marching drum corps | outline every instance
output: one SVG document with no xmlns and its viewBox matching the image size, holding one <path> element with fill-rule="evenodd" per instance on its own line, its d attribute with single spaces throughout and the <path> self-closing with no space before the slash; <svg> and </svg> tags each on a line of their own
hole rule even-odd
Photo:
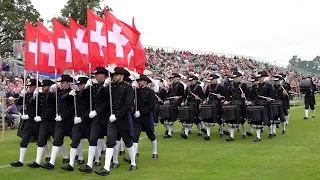
<svg viewBox="0 0 320 180">
<path fill-rule="evenodd" d="M 137 75 L 123 68 L 117 67 L 113 69 L 107 69 L 103 67 L 97 67 L 93 73 L 94 77 L 80 76 L 76 79 L 68 75 L 62 75 L 55 84 L 52 80 L 44 80 L 40 82 L 32 79 L 26 86 L 16 103 L 25 105 L 25 112 L 22 116 L 24 123 L 22 131 L 22 139 L 20 145 L 20 156 L 18 161 L 10 163 L 14 167 L 20 167 L 24 165 L 24 159 L 31 136 L 38 136 L 36 160 L 27 165 L 32 168 L 41 168 L 53 170 L 56 164 L 55 160 L 60 149 L 63 153 L 63 160 L 61 168 L 66 171 L 74 171 L 74 165 L 86 164 L 82 154 L 84 139 L 88 140 L 89 144 L 87 164 L 78 168 L 80 172 L 92 173 L 94 167 L 99 167 L 102 154 L 105 153 L 105 161 L 104 166 L 94 172 L 99 175 L 105 176 L 110 174 L 111 169 L 117 169 L 120 165 L 118 159 L 120 155 L 124 155 L 123 144 L 127 147 L 128 156 L 123 159 L 130 164 L 129 171 L 137 170 L 136 158 L 139 156 L 138 147 L 141 132 L 144 131 L 151 142 L 152 153 L 150 157 L 155 160 L 159 158 L 157 150 L 157 140 L 154 129 L 158 122 L 164 125 L 165 130 L 164 139 L 172 138 L 174 134 L 174 125 L 178 120 L 182 125 L 182 131 L 180 135 L 183 139 L 188 139 L 192 131 L 193 124 L 197 127 L 197 135 L 202 137 L 207 141 L 211 140 L 211 129 L 217 124 L 220 137 L 227 135 L 226 142 L 235 141 L 235 129 L 240 129 L 243 139 L 253 135 L 255 130 L 256 137 L 254 142 L 260 142 L 264 127 L 268 126 L 269 132 L 268 139 L 276 138 L 276 131 L 281 123 L 282 134 L 286 134 L 286 129 L 289 123 L 289 114 L 291 89 L 289 84 L 285 82 L 286 74 L 279 74 L 272 77 L 272 81 L 265 79 L 270 76 L 264 70 L 252 75 L 249 83 L 242 81 L 242 73 L 235 71 L 223 80 L 219 74 L 212 74 L 202 81 L 207 82 L 203 85 L 196 75 L 189 76 L 187 86 L 181 81 L 181 75 L 174 73 L 168 77 L 169 82 L 163 79 L 144 75 Z M 300 88 L 305 97 L 305 119 L 308 119 L 308 109 L 312 109 L 312 117 L 315 117 L 315 99 L 314 94 L 316 88 L 312 81 L 311 76 L 301 81 Z M 67 135 L 71 140 L 71 146 L 69 155 L 67 154 L 64 139 Z M 47 140 L 53 136 L 52 150 L 50 154 Z M 43 150 L 46 154 L 45 162 L 41 162 Z M 246 121 L 251 129 L 246 132 Z"/>
</svg>

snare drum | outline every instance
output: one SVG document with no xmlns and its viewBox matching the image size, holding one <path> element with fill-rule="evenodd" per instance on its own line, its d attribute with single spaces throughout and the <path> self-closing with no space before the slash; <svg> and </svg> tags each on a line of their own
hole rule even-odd
<svg viewBox="0 0 320 180">
<path fill-rule="evenodd" d="M 249 121 L 251 122 L 256 121 L 262 121 L 263 118 L 262 113 L 262 112 L 264 108 L 264 106 L 247 106 L 248 120 Z"/>
<path fill-rule="evenodd" d="M 236 105 L 226 105 L 222 107 L 223 116 L 223 120 L 226 121 L 232 121 L 236 120 L 237 112 L 236 112 L 239 107 Z"/>
<path fill-rule="evenodd" d="M 181 120 L 190 120 L 191 108 L 190 106 L 181 106 L 183 107 L 178 107 L 178 113 L 179 111 L 178 115 L 178 119 Z"/>
<path fill-rule="evenodd" d="M 213 118 L 213 105 L 200 105 L 200 109 L 199 118 L 202 119 L 209 119 Z"/>
<path fill-rule="evenodd" d="M 160 105 L 159 108 L 159 118 L 162 119 L 166 119 L 170 118 L 170 111 L 171 105 Z"/>
<path fill-rule="evenodd" d="M 280 110 L 280 106 L 282 106 L 282 103 L 280 102 L 272 102 L 271 105 L 272 109 L 273 117 L 278 117 L 280 113 L 279 110 Z"/>
</svg>

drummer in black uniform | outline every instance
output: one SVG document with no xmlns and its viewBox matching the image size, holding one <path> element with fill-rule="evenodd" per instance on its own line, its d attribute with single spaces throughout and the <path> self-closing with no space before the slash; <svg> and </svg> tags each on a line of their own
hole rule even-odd
<svg viewBox="0 0 320 180">
<path fill-rule="evenodd" d="M 24 121 L 22 132 L 22 139 L 20 145 L 20 156 L 18 161 L 10 163 L 11 166 L 15 167 L 19 167 L 23 166 L 25 154 L 26 154 L 27 148 L 31 138 L 34 137 L 38 137 L 39 132 L 39 128 L 41 119 L 36 113 L 36 102 L 37 98 L 35 97 L 39 95 L 39 91 L 35 88 L 37 88 L 37 80 L 33 79 L 32 78 L 28 84 L 26 84 L 29 90 L 23 89 L 22 91 L 19 98 L 17 100 L 16 104 L 18 105 L 22 105 L 23 103 L 23 98 L 25 98 L 26 114 L 21 117 Z M 42 114 L 41 113 L 41 102 L 42 98 L 38 97 L 38 115 Z M 42 86 L 41 85 L 41 84 L 38 80 L 38 85 Z"/>
<path fill-rule="evenodd" d="M 234 141 L 234 128 L 238 128 L 239 124 L 243 124 L 245 123 L 246 113 L 245 101 L 247 92 L 247 85 L 244 83 L 240 83 L 242 75 L 240 72 L 234 72 L 232 78 L 233 76 L 233 83 L 231 83 L 227 92 L 226 99 L 224 102 L 224 106 L 229 104 L 238 106 L 238 108 L 236 108 L 236 117 L 232 119 L 227 119 L 228 127 L 230 133 L 230 137 L 225 140 L 228 141 Z M 242 138 L 246 138 L 246 135 L 244 134 Z M 223 113 L 225 119 L 225 113 Z M 245 133 L 246 133 L 245 129 L 243 133 Z"/>
<path fill-rule="evenodd" d="M 274 101 L 272 105 L 273 107 L 273 118 L 271 123 L 272 133 L 275 138 L 276 134 L 276 126 L 281 123 L 283 123 L 283 128 L 282 132 L 284 135 L 286 131 L 285 128 L 285 116 L 288 115 L 288 110 L 286 101 L 286 97 L 288 97 L 288 92 L 282 87 L 281 82 L 283 79 L 281 75 L 276 75 L 273 77 L 274 83 L 275 81 L 274 88 L 274 95 L 275 103 Z M 277 108 L 276 106 L 275 102 L 276 104 L 277 102 Z"/>
<path fill-rule="evenodd" d="M 123 76 L 130 76 L 130 73 L 126 70 L 122 68 L 116 67 L 112 73 L 112 81 L 113 79 L 112 88 L 112 107 L 113 107 L 111 115 L 109 119 L 107 130 L 107 146 L 105 156 L 105 164 L 104 168 L 95 171 L 96 174 L 105 176 L 110 174 L 110 166 L 114 167 L 118 167 L 120 166 L 110 162 L 113 155 L 114 149 L 116 145 L 116 141 L 119 135 L 121 136 L 127 148 L 130 157 L 131 165 L 129 171 L 137 170 L 137 166 L 135 160 L 136 153 L 133 145 L 132 138 L 134 134 L 133 129 L 132 121 L 130 121 L 130 118 L 134 100 L 134 95 L 132 87 L 127 84 L 123 82 Z"/>
<path fill-rule="evenodd" d="M 88 114 L 91 121 L 89 143 L 88 158 L 87 165 L 83 167 L 78 167 L 79 171 L 88 173 L 92 173 L 93 164 L 93 160 L 95 157 L 95 162 L 94 166 L 99 166 L 101 165 L 99 161 L 104 141 L 104 137 L 106 133 L 106 128 L 108 121 L 108 116 L 110 115 L 109 104 L 109 91 L 108 86 L 112 80 L 108 76 L 108 71 L 103 67 L 96 67 L 95 71 L 91 74 L 95 74 L 95 79 L 98 83 L 94 83 L 90 78 L 85 85 L 85 89 L 89 89 L 91 85 L 92 102 L 92 111 Z"/>
<path fill-rule="evenodd" d="M 161 122 L 159 123 L 163 124 L 166 129 L 165 134 L 166 136 L 168 133 L 168 127 L 166 123 L 165 125 L 165 119 L 164 119 L 159 116 L 160 114 L 160 109 L 159 107 L 164 104 L 165 101 L 168 96 L 169 87 L 164 85 L 163 80 L 162 80 L 160 84 L 160 89 L 158 93 L 156 93 L 157 97 L 156 98 L 157 103 L 156 104 L 156 108 L 155 117 L 157 120 L 155 121 Z"/>
<path fill-rule="evenodd" d="M 42 114 L 40 116 L 41 118 L 39 130 L 39 137 L 37 143 L 38 147 L 37 150 L 36 161 L 30 164 L 27 165 L 32 168 L 37 168 L 41 167 L 41 160 L 44 149 L 46 152 L 46 156 L 45 161 L 48 162 L 50 161 L 50 154 L 49 147 L 47 141 L 54 133 L 54 129 L 56 113 L 55 98 L 54 89 L 50 87 L 55 84 L 54 83 L 54 82 L 48 79 L 44 79 L 41 84 L 42 88 L 42 92 L 40 93 L 39 94 L 39 98 L 42 98 L 42 104 L 40 105 L 42 110 Z"/>
<path fill-rule="evenodd" d="M 71 83 L 74 79 L 68 75 L 63 74 L 57 82 L 61 82 L 60 88 L 57 90 L 58 106 L 58 113 L 55 119 L 54 138 L 52 150 L 51 155 L 50 162 L 47 163 L 42 165 L 42 169 L 43 168 L 50 170 L 53 170 L 54 168 L 55 161 L 60 148 L 64 143 L 64 137 L 67 136 L 72 137 L 72 131 L 74 115 L 74 101 L 73 96 L 70 96 L 69 93 L 72 89 L 70 87 Z M 65 162 L 69 161 L 66 158 L 64 162 Z"/>
<path fill-rule="evenodd" d="M 213 117 L 209 119 L 203 119 L 205 126 L 206 126 L 207 136 L 204 137 L 205 140 L 210 140 L 210 133 L 211 127 L 215 125 L 215 123 L 218 123 L 219 124 L 220 132 L 220 137 L 224 136 L 223 135 L 223 123 L 221 117 L 222 117 L 221 110 L 221 99 L 223 99 L 223 96 L 220 95 L 223 89 L 223 87 L 219 84 L 218 83 L 219 76 L 215 74 L 211 74 L 209 78 L 210 82 L 205 91 L 205 95 L 206 101 L 202 102 L 205 104 L 207 104 L 212 105 L 213 111 Z"/>
<path fill-rule="evenodd" d="M 304 119 L 308 119 L 308 116 L 309 106 L 312 112 L 312 118 L 315 118 L 315 106 L 316 104 L 314 92 L 317 90 L 316 86 L 313 82 L 311 77 L 306 78 L 311 80 L 311 85 L 309 86 L 311 86 L 310 90 L 301 92 L 304 93 L 305 97 L 304 96 L 305 111 L 305 115 Z"/>
<path fill-rule="evenodd" d="M 257 77 L 253 74 L 252 76 L 251 74 L 251 78 L 250 81 L 252 82 L 252 86 L 249 88 L 248 93 L 249 91 L 248 97 L 248 101 L 250 105 L 250 102 L 253 102 L 258 99 L 258 94 L 259 84 L 258 77 Z M 253 122 L 249 121 L 249 117 L 248 119 L 248 123 L 250 127 L 250 130 L 245 134 L 248 136 L 252 136 L 253 134 L 253 128 L 254 120 Z"/>
<path fill-rule="evenodd" d="M 179 78 L 182 76 L 178 75 L 180 74 L 174 73 L 168 78 L 171 80 L 171 84 L 168 93 L 168 98 L 170 98 L 163 103 L 168 104 L 170 104 L 171 105 L 170 114 L 171 117 L 167 121 L 163 122 L 169 127 L 167 128 L 168 134 L 165 135 L 164 138 L 171 138 L 172 136 L 172 134 L 174 123 L 177 119 L 178 111 L 178 106 L 180 106 L 183 100 L 183 98 L 185 94 L 184 85 L 180 82 Z"/>
<path fill-rule="evenodd" d="M 78 90 L 74 89 L 68 94 L 76 97 L 76 113 L 77 113 L 74 118 L 74 125 L 72 131 L 72 139 L 70 153 L 70 163 L 61 167 L 64 170 L 69 171 L 73 171 L 74 164 L 77 153 L 77 148 L 80 143 L 81 140 L 89 137 L 90 123 L 89 115 L 90 109 L 90 94 L 89 89 L 84 89 L 84 87 L 89 78 L 87 77 L 78 77 L 78 79 L 76 83 L 77 85 L 77 89 Z M 79 157 L 78 160 L 78 164 L 84 164 L 84 162 L 83 157 Z"/>
<path fill-rule="evenodd" d="M 291 87 L 290 83 L 287 82 L 289 81 L 287 76 L 285 74 L 281 73 L 278 75 L 281 75 L 283 79 L 282 83 L 281 83 L 284 89 L 287 91 L 288 95 L 289 96 L 285 96 L 285 100 L 284 100 L 286 104 L 288 112 L 288 115 L 285 115 L 285 119 L 286 119 L 285 123 L 286 127 L 289 123 L 289 115 L 290 103 L 291 93 L 292 95 Z"/>
</svg>

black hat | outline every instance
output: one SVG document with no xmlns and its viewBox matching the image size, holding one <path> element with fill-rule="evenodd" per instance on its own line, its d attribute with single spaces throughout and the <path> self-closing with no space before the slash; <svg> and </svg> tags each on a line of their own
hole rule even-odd
<svg viewBox="0 0 320 180">
<path fill-rule="evenodd" d="M 140 77 L 136 80 L 139 81 L 146 81 L 147 83 L 151 83 L 152 81 L 145 75 L 140 75 Z"/>
<path fill-rule="evenodd" d="M 209 80 L 221 78 L 216 74 L 211 74 L 208 79 L 209 79 Z"/>
<path fill-rule="evenodd" d="M 283 79 L 281 75 L 274 75 L 273 78 L 274 81 L 278 81 Z"/>
<path fill-rule="evenodd" d="M 76 83 L 77 84 L 83 84 L 87 83 L 87 82 L 89 78 L 84 76 L 85 77 L 78 77 L 78 79 Z"/>
<path fill-rule="evenodd" d="M 42 87 L 49 86 L 50 86 L 54 84 L 54 82 L 49 79 L 45 79 L 43 80 L 42 81 L 41 85 Z"/>
<path fill-rule="evenodd" d="M 176 77 L 181 78 L 181 76 L 177 73 L 173 73 L 170 77 L 169 75 L 169 79 L 175 78 Z"/>
<path fill-rule="evenodd" d="M 260 73 L 259 71 L 257 77 L 268 77 L 268 73 L 264 71 L 260 71 Z"/>
<path fill-rule="evenodd" d="M 233 72 L 232 77 L 232 78 L 241 77 L 243 75 L 241 73 L 236 71 L 237 72 Z"/>
<path fill-rule="evenodd" d="M 112 71 L 112 75 L 118 74 L 126 76 L 128 76 L 129 78 L 130 74 L 127 70 L 126 70 L 123 68 L 119 67 L 115 67 L 113 73 Z"/>
<path fill-rule="evenodd" d="M 286 76 L 286 74 L 282 73 L 278 74 L 281 75 L 284 79 Z"/>
<path fill-rule="evenodd" d="M 58 82 L 67 81 L 68 82 L 72 82 L 73 80 L 73 78 L 71 76 L 65 74 L 61 75 L 61 77 L 56 81 Z"/>
<path fill-rule="evenodd" d="M 103 67 L 96 67 L 94 72 L 91 73 L 94 74 L 101 74 L 108 75 L 108 70 Z"/>
<path fill-rule="evenodd" d="M 123 80 L 127 82 L 132 82 L 132 79 L 128 76 L 124 76 Z"/>
<path fill-rule="evenodd" d="M 35 79 L 30 79 L 30 81 L 25 85 L 28 86 L 34 86 L 32 85 L 36 86 L 37 84 L 37 80 Z M 41 86 L 41 82 L 39 80 L 38 82 L 38 86 Z"/>
<path fill-rule="evenodd" d="M 190 76 L 189 78 L 189 81 L 198 80 L 198 77 L 193 75 L 194 76 Z"/>
<path fill-rule="evenodd" d="M 258 81 L 258 77 L 254 76 L 252 76 L 250 80 L 252 82 Z"/>
</svg>

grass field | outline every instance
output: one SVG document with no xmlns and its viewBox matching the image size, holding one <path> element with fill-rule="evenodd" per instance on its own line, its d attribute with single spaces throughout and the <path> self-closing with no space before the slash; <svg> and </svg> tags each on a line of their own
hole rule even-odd
<svg viewBox="0 0 320 180">
<path fill-rule="evenodd" d="M 287 129 L 287 135 L 281 135 L 281 128 L 277 130 L 277 137 L 271 140 L 268 139 L 268 127 L 261 137 L 262 141 L 258 143 L 253 143 L 254 137 L 248 137 L 242 140 L 241 133 L 236 133 L 235 142 L 225 142 L 226 137 L 220 138 L 215 126 L 211 133 L 211 141 L 205 141 L 202 137 L 198 137 L 195 128 L 187 141 L 180 137 L 181 124 L 176 123 L 174 137 L 171 139 L 163 139 L 164 128 L 159 124 L 155 131 L 158 135 L 158 146 L 159 160 L 151 160 L 151 145 L 149 140 L 143 135 L 139 147 L 140 156 L 137 161 L 138 170 L 133 172 L 128 172 L 129 165 L 123 161 L 122 157 L 119 157 L 121 167 L 112 171 L 109 177 L 102 177 L 95 174 L 88 174 L 80 173 L 75 166 L 75 172 L 65 172 L 59 168 L 62 158 L 60 153 L 56 163 L 55 170 L 49 171 L 42 169 L 32 169 L 26 166 L 19 168 L 10 167 L 9 163 L 19 158 L 19 146 L 20 138 L 16 136 L 16 131 L 7 131 L 7 140 L 5 144 L 0 143 L 0 179 L 19 180 L 29 179 L 32 180 L 44 179 L 53 180 L 62 180 L 66 179 L 70 180 L 111 179 L 118 180 L 122 179 L 139 180 L 178 180 L 183 179 L 198 180 L 211 180 L 215 179 L 224 180 L 230 180 L 234 179 L 241 180 L 274 180 L 278 179 L 283 180 L 313 180 L 320 179 L 320 135 L 319 131 L 320 123 L 319 119 L 320 113 L 317 113 L 315 119 L 303 120 L 304 113 L 303 106 L 293 107 L 290 111 L 290 123 Z M 36 146 L 33 142 L 29 147 L 25 160 L 30 162 L 34 160 L 36 155 Z M 87 141 L 84 150 L 86 161 L 87 147 Z M 68 138 L 66 145 L 71 144 Z M 319 96 L 316 100 L 320 100 Z M 320 109 L 318 105 L 316 109 Z"/>
</svg>

